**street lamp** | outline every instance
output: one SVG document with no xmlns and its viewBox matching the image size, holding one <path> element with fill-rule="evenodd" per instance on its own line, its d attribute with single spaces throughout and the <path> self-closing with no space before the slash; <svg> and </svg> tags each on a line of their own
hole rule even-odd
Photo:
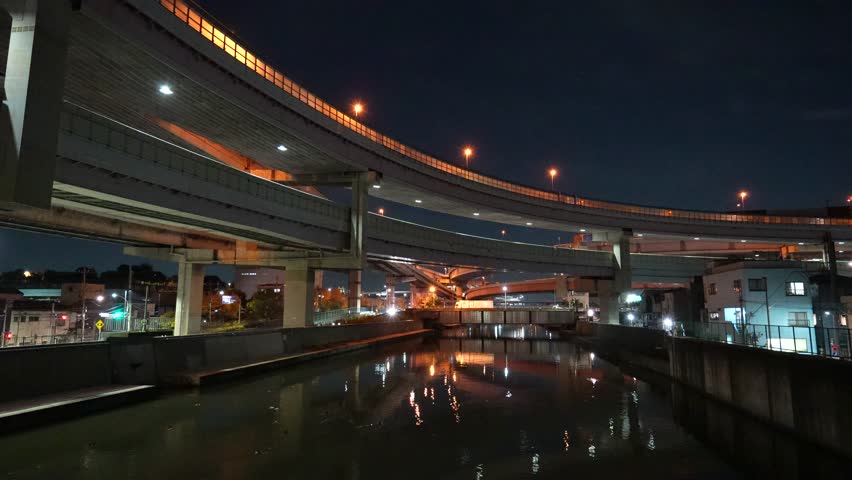
<svg viewBox="0 0 852 480">
<path fill-rule="evenodd" d="M 554 190 L 554 179 L 558 172 L 556 168 L 550 168 L 548 172 L 551 182 L 551 190 Z"/>
<path fill-rule="evenodd" d="M 465 162 L 466 168 L 469 168 L 469 159 L 472 155 L 474 153 L 472 147 L 468 146 L 466 146 L 463 150 L 463 154 L 465 158 Z"/>
<path fill-rule="evenodd" d="M 385 212 L 384 208 L 379 208 L 378 210 L 378 214 L 384 216 Z"/>
<path fill-rule="evenodd" d="M 745 200 L 748 196 L 748 192 L 744 191 L 740 191 L 742 192 L 739 192 L 738 196 L 740 199 L 740 203 L 738 206 L 740 206 L 744 211 L 745 207 Z"/>
<path fill-rule="evenodd" d="M 32 274 L 29 270 L 25 270 L 23 273 L 23 275 L 25 278 L 29 278 L 33 275 Z"/>
<path fill-rule="evenodd" d="M 356 117 L 357 117 L 364 111 L 364 107 L 362 103 L 361 102 L 357 102 L 353 104 L 353 111 Z"/>
<path fill-rule="evenodd" d="M 502 290 L 504 294 L 504 308 L 508 307 L 507 306 L 507 295 L 508 287 L 504 285 L 503 287 L 502 285 Z"/>
<path fill-rule="evenodd" d="M 104 301 L 104 297 L 103 295 L 99 295 L 96 297 L 96 301 L 99 303 L 100 303 Z"/>
</svg>

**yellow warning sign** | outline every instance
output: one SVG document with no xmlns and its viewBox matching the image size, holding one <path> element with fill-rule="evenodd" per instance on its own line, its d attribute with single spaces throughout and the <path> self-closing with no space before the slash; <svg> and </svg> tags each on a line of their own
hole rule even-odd
<svg viewBox="0 0 852 480">
<path fill-rule="evenodd" d="M 105 325 L 103 321 L 102 320 L 98 320 L 95 325 L 98 330 L 101 330 L 104 326 Z"/>
</svg>

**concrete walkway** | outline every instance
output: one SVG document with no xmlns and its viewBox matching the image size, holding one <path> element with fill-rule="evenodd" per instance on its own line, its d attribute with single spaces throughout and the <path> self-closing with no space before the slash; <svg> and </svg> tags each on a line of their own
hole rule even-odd
<svg viewBox="0 0 852 480">
<path fill-rule="evenodd" d="M 281 356 L 258 362 L 224 368 L 182 373 L 168 376 L 164 379 L 166 384 L 173 386 L 179 386 L 198 387 L 246 375 L 274 369 L 334 355 L 354 351 L 389 342 L 411 338 L 432 332 L 430 329 L 420 329 L 407 332 L 387 335 L 362 340 L 330 345 L 306 352 Z"/>
<path fill-rule="evenodd" d="M 156 386 L 150 385 L 104 385 L 75 390 L 18 401 L 0 403 L 0 431 L 4 432 L 60 420 L 72 418 L 103 409 L 117 406 L 141 400 L 153 395 Z"/>
</svg>

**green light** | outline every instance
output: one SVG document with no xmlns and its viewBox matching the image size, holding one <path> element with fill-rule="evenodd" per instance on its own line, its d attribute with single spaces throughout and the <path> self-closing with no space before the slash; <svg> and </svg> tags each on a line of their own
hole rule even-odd
<svg viewBox="0 0 852 480">
<path fill-rule="evenodd" d="M 123 311 L 119 311 L 114 313 L 113 312 L 112 317 L 115 319 L 120 319 L 124 318 L 125 314 L 125 312 Z"/>
</svg>

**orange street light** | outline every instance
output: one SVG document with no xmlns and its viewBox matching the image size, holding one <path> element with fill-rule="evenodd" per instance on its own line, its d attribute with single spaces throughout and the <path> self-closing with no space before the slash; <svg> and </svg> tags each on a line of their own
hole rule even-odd
<svg viewBox="0 0 852 480">
<path fill-rule="evenodd" d="M 556 168 L 551 168 L 548 172 L 551 182 L 551 189 L 554 190 L 554 179 L 558 172 Z"/>
<path fill-rule="evenodd" d="M 851 195 L 847 197 L 846 202 L 848 203 L 852 203 L 852 195 Z"/>
<path fill-rule="evenodd" d="M 463 154 L 465 158 L 466 169 L 467 168 L 469 168 L 469 158 L 471 157 L 474 152 L 472 148 L 473 147 L 467 146 L 463 149 Z"/>
<path fill-rule="evenodd" d="M 356 117 L 357 117 L 364 111 L 364 107 L 362 103 L 358 102 L 357 102 L 353 104 L 353 111 Z"/>
<path fill-rule="evenodd" d="M 379 208 L 378 210 L 378 214 L 383 216 L 385 213 L 385 212 L 384 208 Z"/>
<path fill-rule="evenodd" d="M 745 208 L 745 200 L 748 196 L 748 192 L 744 191 L 742 191 L 737 195 L 740 199 L 740 204 L 737 206 L 741 206 L 744 210 Z"/>
</svg>

